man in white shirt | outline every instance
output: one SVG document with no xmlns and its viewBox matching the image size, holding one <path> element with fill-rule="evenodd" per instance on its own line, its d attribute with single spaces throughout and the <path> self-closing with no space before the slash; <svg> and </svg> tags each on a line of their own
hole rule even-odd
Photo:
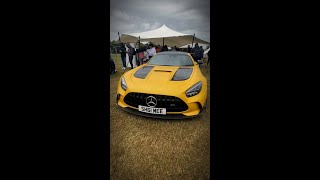
<svg viewBox="0 0 320 180">
<path fill-rule="evenodd" d="M 144 54 L 144 60 L 142 61 L 147 62 L 148 62 L 149 58 L 148 51 L 150 49 L 145 49 Z"/>
<path fill-rule="evenodd" d="M 155 47 L 151 44 L 150 43 L 149 48 L 147 51 L 148 55 L 149 55 L 149 59 L 150 59 L 156 54 L 156 50 Z"/>
</svg>

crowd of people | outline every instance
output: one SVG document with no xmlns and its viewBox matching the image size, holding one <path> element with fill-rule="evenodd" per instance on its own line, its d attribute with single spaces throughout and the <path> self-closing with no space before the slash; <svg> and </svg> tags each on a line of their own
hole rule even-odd
<svg viewBox="0 0 320 180">
<path fill-rule="evenodd" d="M 147 62 L 156 54 L 160 52 L 169 51 L 182 51 L 190 53 L 193 58 L 196 62 L 203 59 L 204 51 L 203 47 L 198 45 L 198 43 L 195 43 L 195 45 L 192 49 L 189 44 L 188 49 L 181 49 L 175 46 L 170 48 L 166 45 L 162 46 L 158 45 L 154 45 L 151 43 L 149 44 L 136 49 L 132 47 L 129 43 L 127 44 L 121 43 L 119 51 L 120 51 L 122 64 L 122 69 L 126 69 L 127 68 L 126 55 L 128 55 L 129 61 L 132 70 L 134 66 L 133 63 L 134 55 L 136 58 L 135 57 L 136 63 L 135 61 L 136 66 L 139 66 Z M 211 60 L 208 60 L 208 64 L 209 62 Z"/>
</svg>

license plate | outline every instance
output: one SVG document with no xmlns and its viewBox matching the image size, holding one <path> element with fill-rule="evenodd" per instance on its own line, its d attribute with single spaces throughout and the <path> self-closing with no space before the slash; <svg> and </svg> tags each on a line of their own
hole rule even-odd
<svg viewBox="0 0 320 180">
<path fill-rule="evenodd" d="M 153 114 L 164 114 L 165 116 L 166 112 L 166 109 L 164 108 L 156 108 L 144 106 L 140 106 L 139 104 L 139 111 L 142 112 Z"/>
</svg>

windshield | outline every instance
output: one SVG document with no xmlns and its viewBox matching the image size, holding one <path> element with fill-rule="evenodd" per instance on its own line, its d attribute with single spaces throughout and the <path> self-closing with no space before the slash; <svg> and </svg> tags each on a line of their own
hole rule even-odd
<svg viewBox="0 0 320 180">
<path fill-rule="evenodd" d="M 181 54 L 158 54 L 151 59 L 148 64 L 151 65 L 168 66 L 194 66 L 192 59 L 187 55 Z"/>
</svg>

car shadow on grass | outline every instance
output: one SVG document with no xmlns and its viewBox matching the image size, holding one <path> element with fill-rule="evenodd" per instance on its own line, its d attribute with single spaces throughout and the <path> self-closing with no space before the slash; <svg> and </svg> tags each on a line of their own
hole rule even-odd
<svg viewBox="0 0 320 180">
<path fill-rule="evenodd" d="M 147 117 L 138 115 L 128 112 L 124 111 L 127 115 L 132 117 L 136 117 L 137 120 L 149 121 L 166 122 L 177 122 L 175 123 L 184 122 L 190 122 L 199 120 L 203 120 L 204 115 L 206 111 L 206 109 L 203 113 L 198 116 L 190 118 L 178 119 L 171 119 L 157 118 Z"/>
</svg>

